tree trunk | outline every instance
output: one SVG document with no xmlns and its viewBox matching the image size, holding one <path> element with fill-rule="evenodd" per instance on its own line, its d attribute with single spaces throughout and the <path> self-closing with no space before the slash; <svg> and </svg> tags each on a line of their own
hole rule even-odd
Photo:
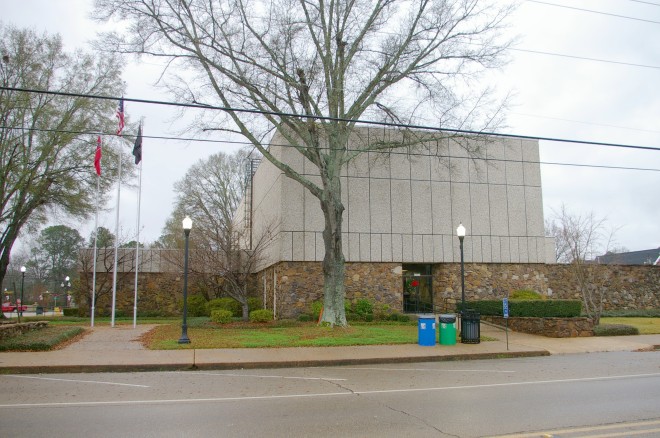
<svg viewBox="0 0 660 438">
<path fill-rule="evenodd" d="M 243 298 L 239 301 L 241 305 L 242 309 L 242 317 L 243 321 L 249 321 L 249 310 L 246 295 L 243 295 Z"/>
<path fill-rule="evenodd" d="M 345 260 L 342 248 L 342 226 L 344 206 L 341 202 L 341 187 L 339 177 L 331 177 L 327 180 L 321 204 L 325 220 L 323 235 L 325 250 L 325 254 L 323 262 L 324 288 L 324 307 L 321 322 L 328 323 L 332 326 L 347 326 L 344 304 L 345 294 L 344 276 L 345 272 Z"/>
</svg>

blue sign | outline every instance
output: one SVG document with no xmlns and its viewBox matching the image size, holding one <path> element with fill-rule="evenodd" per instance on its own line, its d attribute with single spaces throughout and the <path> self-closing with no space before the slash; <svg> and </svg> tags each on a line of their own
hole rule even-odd
<svg viewBox="0 0 660 438">
<path fill-rule="evenodd" d="M 509 316 L 509 305 L 508 300 L 509 299 L 505 298 L 503 300 L 503 316 L 504 318 L 508 318 Z"/>
</svg>

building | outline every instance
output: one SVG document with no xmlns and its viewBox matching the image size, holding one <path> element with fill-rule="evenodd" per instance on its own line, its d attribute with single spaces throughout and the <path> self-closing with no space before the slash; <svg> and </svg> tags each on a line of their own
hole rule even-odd
<svg viewBox="0 0 660 438">
<path fill-rule="evenodd" d="M 604 255 L 596 257 L 593 262 L 597 264 L 633 265 L 660 265 L 660 248 L 656 248 L 654 249 L 616 253 L 608 253 Z"/>
<path fill-rule="evenodd" d="M 347 263 L 346 278 L 347 298 L 369 297 L 400 311 L 429 311 L 442 306 L 444 301 L 457 297 L 455 287 L 439 286 L 441 277 L 452 276 L 460 256 L 456 228 L 461 222 L 468 231 L 463 244 L 465 262 L 483 264 L 542 264 L 555 262 L 554 239 L 545 237 L 538 141 L 525 139 L 481 138 L 429 141 L 411 151 L 404 149 L 389 153 L 369 152 L 360 155 L 343 169 L 342 184 L 344 207 L 343 248 Z M 280 315 L 289 317 L 304 311 L 310 302 L 321 298 L 323 281 L 320 264 L 324 255 L 322 214 L 318 200 L 297 182 L 290 179 L 268 161 L 263 160 L 252 177 L 248 193 L 235 218 L 257 236 L 269 227 L 273 230 L 273 240 L 264 254 L 258 269 L 259 288 L 267 305 Z M 295 170 L 314 179 L 318 173 L 315 167 L 286 142 L 279 132 L 271 140 L 270 152 Z M 351 141 L 381 136 L 391 140 L 398 135 L 396 131 L 361 128 Z M 483 159 L 470 159 L 464 148 L 483 147 Z"/>
</svg>

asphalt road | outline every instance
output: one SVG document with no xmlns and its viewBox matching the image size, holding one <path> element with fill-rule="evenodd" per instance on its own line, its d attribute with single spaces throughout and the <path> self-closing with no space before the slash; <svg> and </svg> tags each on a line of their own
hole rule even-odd
<svg viewBox="0 0 660 438">
<path fill-rule="evenodd" d="M 508 434 L 531 437 L 546 434 L 565 437 L 660 436 L 660 352 L 623 352 L 513 359 L 412 364 L 258 370 L 46 375 L 0 375 L 0 437 L 64 437 L 79 436 L 108 437 L 208 437 L 212 436 L 281 437 L 403 437 L 475 437 Z"/>
</svg>

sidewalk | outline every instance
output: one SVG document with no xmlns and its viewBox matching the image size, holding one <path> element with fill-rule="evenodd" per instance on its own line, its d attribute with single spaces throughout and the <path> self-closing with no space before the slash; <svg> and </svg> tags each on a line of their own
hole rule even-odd
<svg viewBox="0 0 660 438">
<path fill-rule="evenodd" d="M 145 350 L 138 341 L 141 335 L 152 329 L 154 325 L 140 325 L 136 328 L 121 326 L 113 328 L 105 326 L 95 327 L 83 338 L 63 349 L 47 352 L 30 352 L 0 353 L 0 373 L 47 373 L 211 369 L 264 368 L 414 362 L 540 356 L 546 355 L 594 352 L 652 350 L 660 348 L 660 335 L 577 338 L 549 338 L 509 331 L 508 349 L 504 329 L 481 323 L 481 334 L 498 340 L 475 344 L 437 345 L 433 347 L 424 347 L 414 344 L 366 346 L 232 349 Z"/>
</svg>

